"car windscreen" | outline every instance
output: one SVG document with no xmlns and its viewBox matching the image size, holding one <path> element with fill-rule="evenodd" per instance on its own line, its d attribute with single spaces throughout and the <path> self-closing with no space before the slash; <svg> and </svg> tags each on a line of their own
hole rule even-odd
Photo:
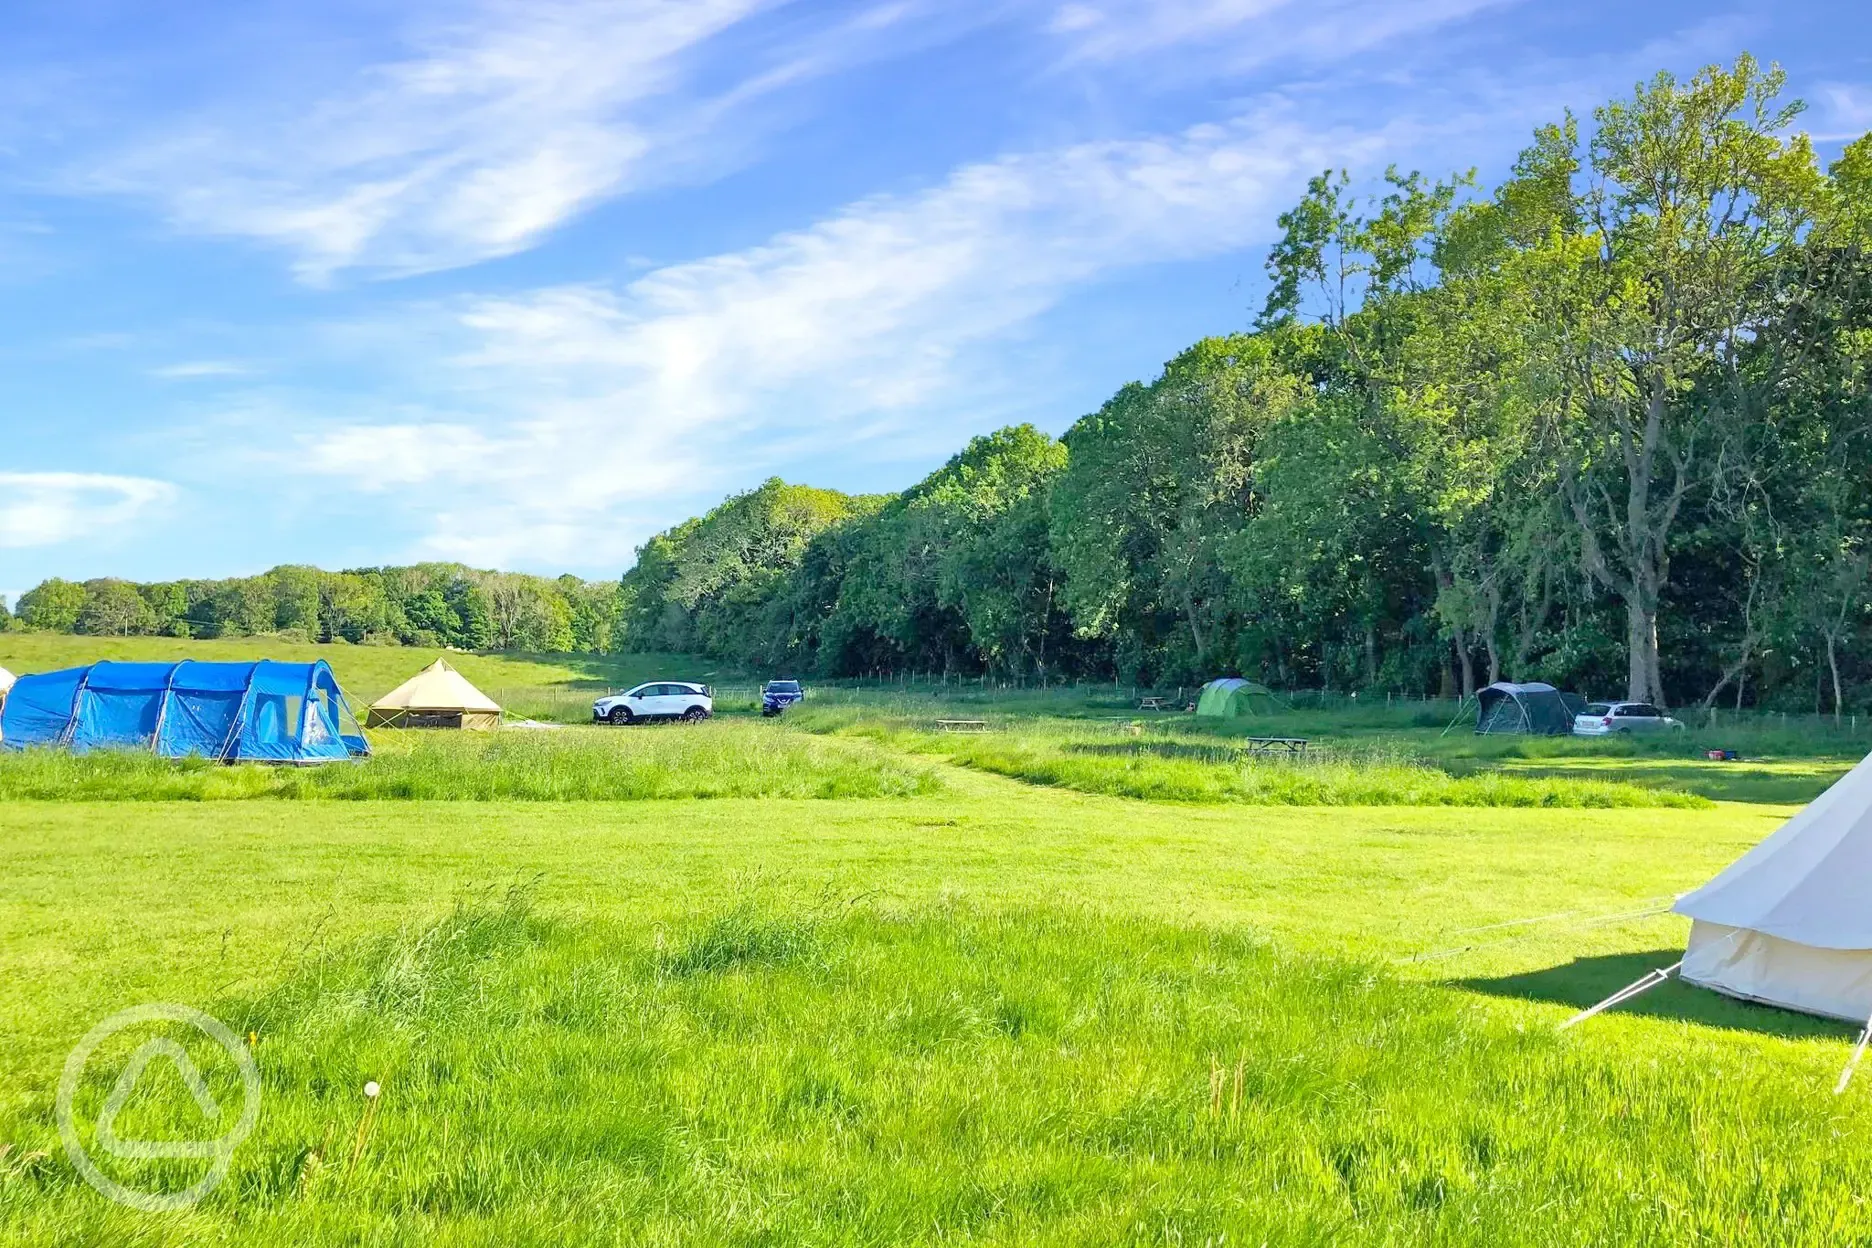
<svg viewBox="0 0 1872 1248">
<path fill-rule="evenodd" d="M 774 681 L 769 683 L 768 690 L 775 692 L 789 693 L 801 691 L 798 681 Z"/>
<path fill-rule="evenodd" d="M 1611 713 L 1610 704 L 1594 703 L 1586 706 L 1581 714 L 1594 717 L 1603 717 Z"/>
</svg>

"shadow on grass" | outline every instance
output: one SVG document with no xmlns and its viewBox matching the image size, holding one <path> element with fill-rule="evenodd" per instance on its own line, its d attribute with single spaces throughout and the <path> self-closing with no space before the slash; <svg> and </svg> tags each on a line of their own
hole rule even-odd
<svg viewBox="0 0 1872 1248">
<path fill-rule="evenodd" d="M 1506 977 L 1444 981 L 1447 985 L 1490 995 L 1559 1004 L 1583 1011 L 1654 970 L 1672 965 L 1683 956 L 1681 948 L 1673 947 L 1642 952 L 1580 958 L 1563 965 Z M 1676 1020 L 1788 1038 L 1853 1038 L 1857 1029 L 1851 1024 L 1742 1001 L 1673 979 L 1615 1008 L 1613 1012 Z"/>
</svg>

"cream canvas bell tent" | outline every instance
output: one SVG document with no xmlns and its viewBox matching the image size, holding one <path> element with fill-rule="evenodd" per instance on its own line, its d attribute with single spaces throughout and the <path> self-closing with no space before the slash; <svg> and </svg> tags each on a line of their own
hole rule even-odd
<svg viewBox="0 0 1872 1248">
<path fill-rule="evenodd" d="M 502 708 L 442 659 L 438 660 L 369 707 L 366 728 L 401 727 L 492 729 L 500 727 Z"/>
<path fill-rule="evenodd" d="M 4 705 L 9 691 L 16 682 L 15 676 L 4 667 L 0 667 L 0 706 Z"/>
<path fill-rule="evenodd" d="M 1739 998 L 1862 1023 L 1872 1016 L 1872 757 L 1868 757 L 1827 791 L 1703 887 L 1681 897 L 1673 908 L 1693 921 L 1681 973 L 1683 979 Z"/>
</svg>

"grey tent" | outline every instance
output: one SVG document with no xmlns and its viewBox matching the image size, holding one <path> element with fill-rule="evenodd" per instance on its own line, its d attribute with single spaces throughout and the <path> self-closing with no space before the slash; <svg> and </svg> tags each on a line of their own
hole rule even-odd
<svg viewBox="0 0 1872 1248">
<path fill-rule="evenodd" d="M 1571 734 L 1574 714 L 1585 703 L 1575 695 L 1563 694 L 1550 685 L 1538 682 L 1524 683 L 1497 682 L 1478 692 L 1478 716 L 1475 732 L 1480 735 L 1510 734 L 1565 735 Z"/>
</svg>

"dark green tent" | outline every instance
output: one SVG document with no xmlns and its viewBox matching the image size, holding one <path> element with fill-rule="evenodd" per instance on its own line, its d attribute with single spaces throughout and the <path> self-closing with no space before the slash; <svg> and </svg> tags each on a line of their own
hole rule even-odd
<svg viewBox="0 0 1872 1248">
<path fill-rule="evenodd" d="M 1478 717 L 1475 732 L 1480 735 L 1509 734 L 1566 735 L 1572 732 L 1574 714 L 1584 702 L 1575 695 L 1563 694 L 1551 685 L 1537 682 L 1521 683 L 1497 682 L 1478 692 Z"/>
</svg>

